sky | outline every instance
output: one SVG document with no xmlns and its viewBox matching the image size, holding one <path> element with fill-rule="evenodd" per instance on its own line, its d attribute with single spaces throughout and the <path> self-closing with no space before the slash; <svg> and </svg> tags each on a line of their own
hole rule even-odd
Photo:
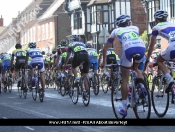
<svg viewBox="0 0 175 132">
<path fill-rule="evenodd" d="M 18 13 L 18 11 L 22 12 L 33 0 L 0 0 L 0 18 L 2 14 L 2 18 L 4 19 L 4 26 L 8 26 L 12 21 L 12 17 L 13 18 L 17 17 Z"/>
</svg>

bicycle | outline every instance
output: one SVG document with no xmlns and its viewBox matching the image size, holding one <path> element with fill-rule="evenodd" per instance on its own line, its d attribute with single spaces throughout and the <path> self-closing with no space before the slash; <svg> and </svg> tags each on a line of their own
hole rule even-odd
<svg viewBox="0 0 175 132">
<path fill-rule="evenodd" d="M 117 78 L 115 77 L 118 77 L 118 81 L 119 79 L 121 84 L 121 75 L 120 71 L 116 73 L 115 71 L 114 73 L 114 70 L 116 66 L 118 67 L 121 65 L 117 64 L 108 64 L 110 65 L 106 65 L 106 67 L 110 67 L 111 71 L 110 73 L 110 77 L 108 77 L 104 72 L 101 78 L 101 86 L 104 93 L 107 93 L 109 88 L 110 90 L 112 85 L 113 81 Z"/>
<path fill-rule="evenodd" d="M 87 77 L 85 76 L 81 76 L 80 78 L 80 82 L 76 84 L 78 85 L 76 87 L 73 80 L 73 84 L 71 88 L 71 99 L 74 104 L 77 104 L 79 96 L 80 95 L 82 96 L 83 104 L 86 106 L 88 106 L 90 101 L 90 92 L 89 81 Z M 81 69 L 83 69 L 83 63 L 85 62 L 82 62 L 80 66 Z"/>
<path fill-rule="evenodd" d="M 146 115 L 146 116 L 142 118 L 148 119 L 150 118 L 151 110 L 151 104 L 149 90 L 148 92 L 147 86 L 144 81 L 144 80 L 140 78 L 136 78 L 136 74 L 134 70 L 134 63 L 133 66 L 131 70 L 131 76 L 132 88 L 129 90 L 131 90 L 131 94 L 132 95 L 128 94 L 128 97 L 130 104 L 127 105 L 127 109 L 130 108 L 132 108 L 137 119 L 140 119 L 141 117 L 140 113 L 143 113 L 143 115 Z M 111 93 L 111 99 L 112 107 L 114 114 L 117 119 L 123 119 L 126 117 L 124 116 L 119 114 L 118 111 L 117 112 L 119 106 L 121 106 L 122 102 L 121 91 L 118 84 L 118 80 L 117 79 L 113 81 Z M 136 58 L 140 57 L 140 54 L 136 54 L 130 57 L 134 58 L 133 59 L 133 63 L 134 62 Z M 141 83 L 144 87 L 142 89 L 141 87 Z M 139 109 L 140 105 L 142 107 Z M 147 110 L 144 109 L 147 107 Z M 148 113 L 146 114 L 145 113 L 146 111 Z"/>
<path fill-rule="evenodd" d="M 172 93 L 171 103 L 174 104 L 174 94 L 173 96 L 174 91 L 173 91 L 172 87 L 174 83 L 171 83 L 167 89 L 167 93 L 165 90 L 165 86 L 167 82 L 167 81 L 164 75 L 162 74 L 160 74 L 156 76 L 153 79 L 153 83 L 152 87 L 151 96 L 153 108 L 155 112 L 155 114 L 159 117 L 164 117 L 167 112 L 167 111 L 169 107 L 169 92 L 173 92 Z M 169 61 L 168 63 L 172 66 L 168 66 L 168 69 L 175 69 L 171 64 L 173 64 L 173 61 Z M 164 106 L 161 105 L 165 104 L 164 105 Z M 172 90 L 169 90 L 170 89 Z"/>
<path fill-rule="evenodd" d="M 89 81 L 90 89 L 92 86 L 94 94 L 94 95 L 98 95 L 99 91 L 99 77 L 97 73 L 94 73 L 94 70 L 90 70 L 92 69 L 93 69 L 93 66 L 91 67 L 90 68 L 89 75 L 88 73 L 89 77 Z M 91 63 L 94 65 L 96 63 Z"/>
<path fill-rule="evenodd" d="M 42 88 L 40 88 L 40 81 L 42 81 L 40 75 L 40 71 L 39 70 L 41 65 L 39 64 L 38 64 L 35 69 L 36 75 L 34 83 L 35 81 L 35 85 L 33 89 L 32 87 L 32 96 L 34 101 L 36 101 L 37 97 L 37 92 L 39 95 L 40 102 L 43 102 L 44 98 L 44 92 Z"/>
<path fill-rule="evenodd" d="M 24 65 L 22 65 L 19 71 L 19 77 L 20 76 L 21 76 L 21 81 L 18 81 L 18 86 L 17 84 L 18 89 L 18 93 L 20 98 L 22 97 L 22 94 L 26 100 L 27 96 L 27 87 L 25 79 L 25 69 Z M 22 75 L 20 75 L 21 71 L 20 73 L 21 70 L 22 72 Z"/>
<path fill-rule="evenodd" d="M 6 85 L 9 92 L 10 94 L 12 91 L 12 84 L 13 86 L 11 75 L 9 73 L 10 67 L 7 67 L 7 71 L 8 70 L 6 77 L 7 75 L 6 79 L 7 85 Z"/>
</svg>

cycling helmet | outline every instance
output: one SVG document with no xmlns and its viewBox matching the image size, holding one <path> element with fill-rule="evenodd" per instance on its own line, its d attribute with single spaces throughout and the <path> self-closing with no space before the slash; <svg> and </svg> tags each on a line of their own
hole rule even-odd
<svg viewBox="0 0 175 132">
<path fill-rule="evenodd" d="M 34 42 L 30 42 L 29 44 L 29 48 L 36 48 L 36 43 Z"/>
<path fill-rule="evenodd" d="M 168 12 L 163 10 L 159 10 L 155 12 L 154 15 L 154 19 L 160 19 L 164 17 L 167 17 L 168 16 Z"/>
<path fill-rule="evenodd" d="M 91 43 L 87 43 L 86 46 L 86 48 L 93 48 L 93 45 Z"/>
<path fill-rule="evenodd" d="M 62 41 L 61 39 L 61 43 L 60 41 L 61 46 L 66 46 L 67 44 L 67 42 L 64 38 Z"/>
<path fill-rule="evenodd" d="M 56 52 L 56 50 L 54 50 L 53 49 L 52 54 L 55 54 Z"/>
<path fill-rule="evenodd" d="M 42 55 L 45 55 L 45 51 L 42 51 Z"/>
<path fill-rule="evenodd" d="M 80 40 L 81 36 L 80 38 L 80 35 L 72 35 L 72 39 L 75 41 L 76 40 Z"/>
<path fill-rule="evenodd" d="M 57 45 L 56 49 L 59 49 L 61 46 L 62 45 Z"/>
<path fill-rule="evenodd" d="M 124 23 L 129 20 L 131 20 L 131 17 L 128 15 L 120 15 L 116 20 L 116 25 L 118 26 L 122 23 Z"/>
<path fill-rule="evenodd" d="M 21 49 L 22 47 L 22 45 L 18 43 L 15 45 L 16 50 L 17 49 Z"/>
</svg>

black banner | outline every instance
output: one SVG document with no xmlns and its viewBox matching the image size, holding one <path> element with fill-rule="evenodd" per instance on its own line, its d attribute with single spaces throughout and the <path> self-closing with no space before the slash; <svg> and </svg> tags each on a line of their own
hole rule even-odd
<svg viewBox="0 0 175 132">
<path fill-rule="evenodd" d="M 114 119 L 0 119 L 0 126 L 67 126 L 65 125 L 74 126 L 174 126 L 175 124 L 175 119 L 151 119 L 147 120 L 143 119 L 138 120 L 136 119 L 128 119 L 124 120 Z"/>
</svg>

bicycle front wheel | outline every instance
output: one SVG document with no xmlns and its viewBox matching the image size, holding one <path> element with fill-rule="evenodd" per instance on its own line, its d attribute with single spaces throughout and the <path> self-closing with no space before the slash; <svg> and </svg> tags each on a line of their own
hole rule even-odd
<svg viewBox="0 0 175 132">
<path fill-rule="evenodd" d="M 37 89 L 36 88 L 32 88 L 32 97 L 34 101 L 36 101 L 37 95 Z"/>
<path fill-rule="evenodd" d="M 109 82 L 109 78 L 104 74 L 103 76 L 102 74 L 101 81 L 101 86 L 104 93 L 107 93 L 108 91 Z"/>
<path fill-rule="evenodd" d="M 144 80 L 140 78 L 136 78 L 135 83 L 135 90 L 136 90 L 135 94 L 134 98 L 135 96 L 135 104 L 136 104 L 134 108 L 133 109 L 134 112 L 137 119 L 148 119 L 150 118 L 151 110 L 151 105 L 150 94 L 148 90 L 147 86 L 144 81 Z M 141 85 L 145 87 L 141 88 Z"/>
<path fill-rule="evenodd" d="M 12 81 L 9 81 L 8 86 L 7 85 L 9 93 L 13 92 L 12 91 Z"/>
<path fill-rule="evenodd" d="M 157 76 L 159 77 L 154 78 L 152 87 L 151 96 L 153 108 L 155 112 L 155 114 L 159 117 L 164 117 L 168 109 L 169 105 L 169 92 L 167 93 L 164 92 L 165 83 L 165 79 L 163 79 L 162 84 L 160 84 L 161 82 L 161 76 Z"/>
<path fill-rule="evenodd" d="M 98 74 L 95 73 L 93 77 L 93 89 L 94 95 L 98 95 L 99 91 L 99 78 Z"/>
</svg>

